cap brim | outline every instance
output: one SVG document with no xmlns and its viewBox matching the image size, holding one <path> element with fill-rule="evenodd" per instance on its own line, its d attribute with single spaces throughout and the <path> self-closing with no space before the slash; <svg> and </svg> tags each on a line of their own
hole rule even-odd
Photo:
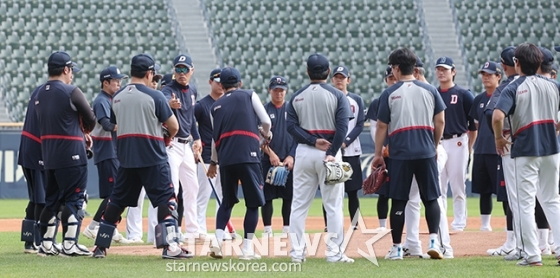
<svg viewBox="0 0 560 278">
<path fill-rule="evenodd" d="M 337 74 L 340 74 L 346 77 L 347 79 L 348 75 L 343 72 L 336 72 L 332 75 L 333 77 Z"/>
<path fill-rule="evenodd" d="M 111 78 L 116 79 L 127 79 L 128 77 L 127 75 L 121 74 L 116 74 L 118 75 L 111 76 Z"/>
<path fill-rule="evenodd" d="M 447 69 L 452 69 L 453 67 L 449 65 L 445 64 L 438 64 L 435 66 L 436 68 L 441 66 L 442 67 L 446 68 Z"/>
<path fill-rule="evenodd" d="M 273 85 L 268 89 L 272 90 L 277 88 L 281 88 L 285 90 L 287 90 L 287 86 L 283 85 Z"/>
<path fill-rule="evenodd" d="M 554 49 L 559 52 L 560 52 L 560 46 L 555 46 Z"/>
<path fill-rule="evenodd" d="M 220 83 L 220 81 L 221 81 L 219 77 L 211 79 L 216 82 Z"/>
<path fill-rule="evenodd" d="M 482 69 L 477 73 L 487 72 L 485 73 L 494 74 L 498 71 L 494 71 L 489 69 Z"/>
<path fill-rule="evenodd" d="M 179 65 L 182 65 L 188 67 L 188 68 L 192 68 L 193 66 L 183 62 L 181 62 L 174 65 L 174 67 L 175 67 Z"/>
<path fill-rule="evenodd" d="M 72 70 L 75 74 L 76 73 L 82 70 L 80 69 L 82 68 L 78 67 L 78 65 L 74 62 L 72 62 Z"/>
</svg>

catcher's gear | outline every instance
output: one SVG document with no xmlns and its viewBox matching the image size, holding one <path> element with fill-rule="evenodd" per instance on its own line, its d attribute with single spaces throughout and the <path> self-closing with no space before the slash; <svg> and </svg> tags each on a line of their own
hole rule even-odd
<svg viewBox="0 0 560 278">
<path fill-rule="evenodd" d="M 364 195 L 376 193 L 383 184 L 387 181 L 388 173 L 387 169 L 384 167 L 379 167 L 374 169 L 370 175 L 364 180 L 362 189 Z"/>
<path fill-rule="evenodd" d="M 269 169 L 265 182 L 272 185 L 285 187 L 290 171 L 285 167 L 281 164 L 280 166 L 273 166 Z"/>
<path fill-rule="evenodd" d="M 326 173 L 325 184 L 329 185 L 333 185 L 344 182 L 350 179 L 352 175 L 353 170 L 350 164 L 346 162 L 325 162 L 324 165 L 326 169 Z"/>
<path fill-rule="evenodd" d="M 162 127 L 164 142 L 166 147 L 171 145 L 171 143 L 172 137 L 171 139 L 170 134 L 166 124 L 163 124 Z"/>
</svg>

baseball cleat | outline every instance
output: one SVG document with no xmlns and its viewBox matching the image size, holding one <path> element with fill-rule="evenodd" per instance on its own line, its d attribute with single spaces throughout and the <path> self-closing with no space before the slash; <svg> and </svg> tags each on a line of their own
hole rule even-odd
<svg viewBox="0 0 560 278">
<path fill-rule="evenodd" d="M 130 244 L 131 242 L 120 234 L 116 228 L 114 231 L 114 233 L 112 239 L 113 242 L 117 243 L 126 244 Z"/>
<path fill-rule="evenodd" d="M 509 250 L 503 246 L 500 247 L 495 249 L 489 249 L 487 250 L 487 254 L 490 256 L 505 256 L 510 254 L 516 250 L 514 249 L 509 249 Z"/>
<path fill-rule="evenodd" d="M 38 251 L 38 247 L 32 242 L 25 242 L 24 247 L 24 253 L 29 254 L 36 254 Z"/>
<path fill-rule="evenodd" d="M 251 254 L 243 254 L 240 256 L 239 257 L 240 260 L 260 260 L 261 258 L 261 256 L 255 253 Z"/>
<path fill-rule="evenodd" d="M 541 255 L 552 255 L 552 252 L 550 247 L 548 246 L 543 249 L 541 249 Z"/>
<path fill-rule="evenodd" d="M 480 231 L 492 231 L 492 228 L 489 226 L 484 226 L 480 228 Z"/>
<path fill-rule="evenodd" d="M 430 241 L 430 246 L 427 252 L 431 259 L 442 259 L 444 258 L 440 250 L 439 245 L 440 244 L 437 244 L 436 240 L 432 239 Z"/>
<path fill-rule="evenodd" d="M 543 266 L 542 261 L 540 261 L 530 262 L 525 259 L 522 260 L 516 263 L 517 266 Z"/>
<path fill-rule="evenodd" d="M 75 243 L 71 243 L 71 246 L 68 248 L 65 247 L 66 244 L 63 244 L 63 247 L 61 251 L 60 255 L 65 256 L 71 257 L 82 256 L 92 256 L 93 254 L 92 252 L 88 250 L 86 246 L 79 244 Z"/>
<path fill-rule="evenodd" d="M 223 257 L 223 255 L 220 247 L 212 245 L 210 247 L 210 251 L 209 256 L 216 259 L 222 259 Z"/>
<path fill-rule="evenodd" d="M 304 258 L 292 258 L 292 262 L 295 263 L 302 263 L 306 261 L 306 259 Z"/>
<path fill-rule="evenodd" d="M 333 260 L 327 259 L 327 262 L 332 263 L 354 263 L 354 259 L 348 257 L 344 254 L 343 253 L 339 260 Z"/>
<path fill-rule="evenodd" d="M 430 258 L 430 256 L 426 254 L 423 254 L 421 251 L 415 250 L 410 249 L 412 248 L 402 247 L 403 257 L 408 258 L 415 258 L 413 257 L 424 259 Z"/>
<path fill-rule="evenodd" d="M 523 258 L 523 255 L 519 250 L 515 250 L 509 254 L 505 256 L 504 257 L 505 260 L 510 261 L 514 261 L 519 260 Z"/>
<path fill-rule="evenodd" d="M 139 238 L 132 238 L 134 239 L 129 239 L 130 243 L 136 243 L 140 244 L 145 242 L 141 239 Z"/>
<path fill-rule="evenodd" d="M 60 253 L 60 249 L 54 244 L 52 244 L 50 248 L 45 247 L 43 243 L 38 249 L 37 255 L 42 257 L 55 256 L 59 255 Z"/>
<path fill-rule="evenodd" d="M 98 229 L 99 231 L 99 226 L 93 229 L 90 229 L 89 226 L 81 233 L 87 238 L 92 240 L 96 240 L 95 239 L 97 235 Z"/>
<path fill-rule="evenodd" d="M 194 257 L 193 253 L 189 251 L 186 248 L 182 247 L 178 247 L 180 248 L 180 252 L 178 254 L 174 255 L 169 254 L 169 247 L 167 248 L 165 248 L 162 253 L 162 258 L 165 259 L 189 259 Z"/>
<path fill-rule="evenodd" d="M 386 256 L 385 255 L 385 259 L 392 260 L 402 260 L 403 258 L 403 256 L 402 247 L 398 246 L 392 246 L 390 250 Z"/>
<path fill-rule="evenodd" d="M 107 254 L 106 248 L 96 246 L 93 252 L 93 258 L 104 258 L 108 255 Z"/>
</svg>

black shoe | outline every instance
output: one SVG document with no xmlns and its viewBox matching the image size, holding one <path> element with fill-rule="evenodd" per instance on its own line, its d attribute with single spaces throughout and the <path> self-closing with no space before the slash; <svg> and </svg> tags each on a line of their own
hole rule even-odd
<svg viewBox="0 0 560 278">
<path fill-rule="evenodd" d="M 96 246 L 93 252 L 93 257 L 96 258 L 105 258 L 107 254 L 106 249 L 102 247 L 98 247 Z"/>
<path fill-rule="evenodd" d="M 32 242 L 25 242 L 24 247 L 24 253 L 29 254 L 36 254 L 38 251 L 38 247 Z"/>
</svg>

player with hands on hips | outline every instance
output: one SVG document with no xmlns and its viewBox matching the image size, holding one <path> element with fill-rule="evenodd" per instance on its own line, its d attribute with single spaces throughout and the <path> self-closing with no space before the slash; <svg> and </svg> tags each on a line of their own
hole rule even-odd
<svg viewBox="0 0 560 278">
<path fill-rule="evenodd" d="M 287 113 L 286 109 L 288 104 L 285 100 L 286 93 L 288 88 L 286 79 L 281 76 L 273 76 L 270 80 L 268 88 L 272 100 L 263 106 L 271 120 L 272 126 L 271 130 L 274 135 L 270 142 L 262 146 L 263 154 L 261 162 L 262 166 L 262 174 L 265 179 L 263 190 L 265 202 L 261 209 L 265 234 L 272 235 L 273 199 L 282 198 L 282 203 L 283 233 L 288 233 L 289 229 L 291 208 L 293 192 L 293 176 L 292 172 L 294 161 L 296 144 L 292 137 L 287 131 L 287 125 L 286 121 Z M 270 170 L 272 175 L 286 170 L 290 173 L 285 177 L 286 183 L 280 182 L 276 185 L 274 178 L 270 177 L 273 180 L 266 180 Z M 274 167 L 285 168 L 274 171 Z"/>
<path fill-rule="evenodd" d="M 294 189 L 290 219 L 290 240 L 292 248 L 290 252 L 293 262 L 300 263 L 305 261 L 305 252 L 306 246 L 304 238 L 306 216 L 319 185 L 324 206 L 328 219 L 327 227 L 328 231 L 326 258 L 328 262 L 334 262 L 353 263 L 355 261 L 345 255 L 342 246 L 344 240 L 343 225 L 343 214 L 342 210 L 344 194 L 344 184 L 340 182 L 333 185 L 326 185 L 327 169 L 324 162 L 333 162 L 342 163 L 340 148 L 347 134 L 349 119 L 353 117 L 348 100 L 342 92 L 325 82 L 331 73 L 328 58 L 320 54 L 311 54 L 307 61 L 307 73 L 311 82 L 296 92 L 292 97 L 288 106 L 288 131 L 298 143 L 293 172 L 293 185 Z"/>
</svg>

